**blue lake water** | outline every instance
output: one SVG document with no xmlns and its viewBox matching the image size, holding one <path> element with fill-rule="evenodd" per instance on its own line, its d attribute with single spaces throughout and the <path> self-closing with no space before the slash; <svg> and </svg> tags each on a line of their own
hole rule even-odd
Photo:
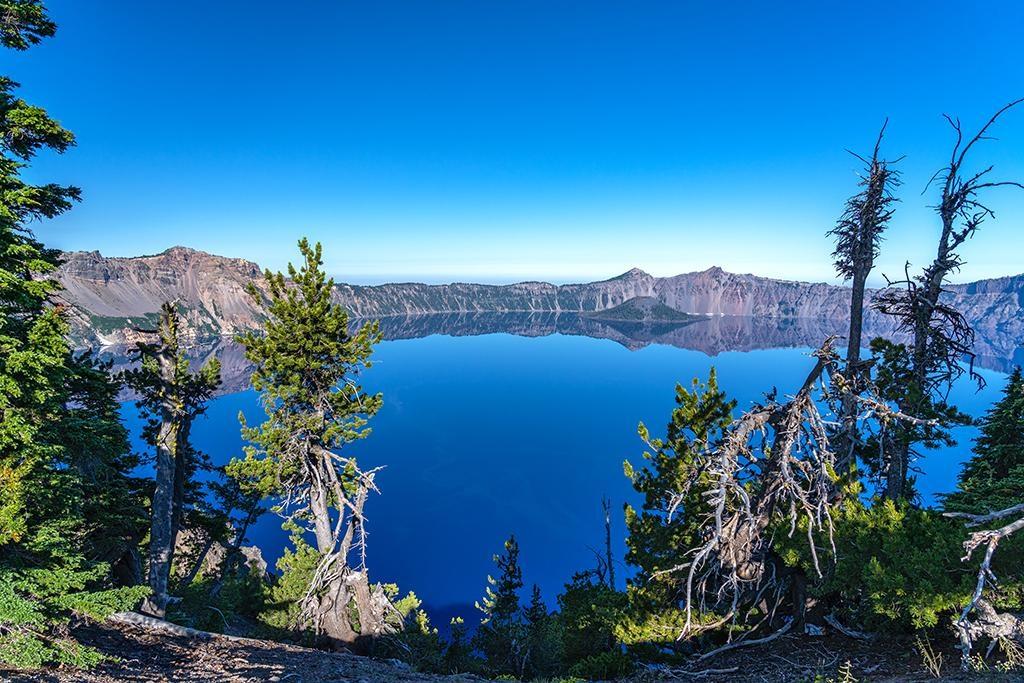
<svg viewBox="0 0 1024 683">
<path fill-rule="evenodd" d="M 493 567 L 491 558 L 511 532 L 519 538 L 525 582 L 539 584 L 549 604 L 575 571 L 593 566 L 592 550 L 603 543 L 602 495 L 611 498 L 616 510 L 635 497 L 622 469 L 623 460 L 642 461 L 643 446 L 636 434 L 637 422 L 644 421 L 655 435 L 662 433 L 674 403 L 674 387 L 717 368 L 720 385 L 745 408 L 775 385 L 784 394 L 797 389 L 813 362 L 806 347 L 722 352 L 712 357 L 700 351 L 655 344 L 632 350 L 612 340 L 554 333 L 539 338 L 497 334 L 453 337 L 441 335 L 382 342 L 375 351 L 376 365 L 363 377 L 365 389 L 384 392 L 384 407 L 372 421 L 373 435 L 351 448 L 364 466 L 387 465 L 377 478 L 382 494 L 371 499 L 368 506 L 370 578 L 413 590 L 441 615 L 480 598 Z M 193 430 L 194 443 L 220 464 L 242 453 L 237 415 L 241 410 L 253 424 L 264 417 L 252 390 L 217 397 Z M 962 429 L 958 448 L 933 455 L 920 463 L 925 472 L 918 486 L 927 500 L 954 486 L 959 463 L 969 454 L 974 429 Z M 981 370 L 989 385 L 980 392 L 964 380 L 954 389 L 953 399 L 970 414 L 979 415 L 997 398 L 1004 380 L 1000 372 Z M 272 565 L 288 541 L 278 518 L 270 513 L 259 520 L 249 537 Z M 615 554 L 621 560 L 624 554 L 624 532 L 621 512 L 614 519 Z M 138 449 L 139 420 L 131 403 L 123 408 Z M 472 609 L 459 609 L 468 619 Z"/>
</svg>

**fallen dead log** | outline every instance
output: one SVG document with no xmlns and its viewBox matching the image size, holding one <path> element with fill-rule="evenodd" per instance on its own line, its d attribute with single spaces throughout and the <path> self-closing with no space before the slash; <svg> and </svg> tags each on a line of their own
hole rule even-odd
<svg viewBox="0 0 1024 683">
<path fill-rule="evenodd" d="M 224 639 L 236 642 L 258 645 L 264 642 L 260 640 L 205 631 L 183 626 L 169 622 L 165 620 L 135 612 L 118 612 L 109 616 L 106 621 L 110 623 L 129 625 L 174 636 L 199 640 Z"/>
</svg>

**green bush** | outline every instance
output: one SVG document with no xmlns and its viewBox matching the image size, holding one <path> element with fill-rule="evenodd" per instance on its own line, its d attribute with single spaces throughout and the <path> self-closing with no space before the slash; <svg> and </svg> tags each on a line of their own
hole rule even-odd
<svg viewBox="0 0 1024 683">
<path fill-rule="evenodd" d="M 631 657 L 619 651 L 610 651 L 592 655 L 579 661 L 571 667 L 569 671 L 570 675 L 588 680 L 615 680 L 626 677 L 633 673 L 635 667 Z"/>
<path fill-rule="evenodd" d="M 588 573 L 576 574 L 558 599 L 560 609 L 559 617 L 562 627 L 562 637 L 565 663 L 569 666 L 595 655 L 610 651 L 617 646 L 616 631 L 626 611 L 626 594 L 615 590 L 604 584 L 594 581 Z"/>
<path fill-rule="evenodd" d="M 869 507 L 854 496 L 833 513 L 836 556 L 832 556 L 827 539 L 819 539 L 819 560 L 825 577 L 810 587 L 811 594 L 833 607 L 841 617 L 868 630 L 905 633 L 938 625 L 944 615 L 950 615 L 968 599 L 974 578 L 971 568 L 961 564 L 962 546 L 966 533 L 962 524 L 944 517 L 939 512 L 912 507 L 909 503 L 876 500 Z M 801 567 L 812 580 L 816 573 L 802 533 L 799 529 L 791 541 L 780 531 L 778 549 L 787 565 Z"/>
<path fill-rule="evenodd" d="M 286 548 L 281 558 L 277 561 L 276 566 L 280 573 L 270 589 L 266 607 L 259 616 L 260 622 L 272 632 L 291 634 L 303 642 L 310 642 L 311 636 L 299 627 L 300 602 L 307 592 L 320 558 L 319 553 L 299 536 L 292 536 L 293 548 Z"/>
<path fill-rule="evenodd" d="M 168 609 L 168 620 L 193 628 L 219 633 L 246 634 L 253 631 L 263 612 L 270 596 L 271 588 L 258 573 L 251 571 L 246 564 L 238 570 L 224 577 L 215 595 L 211 595 L 216 581 L 216 577 L 199 577 L 180 593 L 181 601 Z"/>
<path fill-rule="evenodd" d="M 407 663 L 420 671 L 435 673 L 443 673 L 445 648 L 436 628 L 431 625 L 428 616 L 421 608 L 422 602 L 412 591 L 405 596 L 396 600 L 400 588 L 394 584 L 384 584 L 385 593 L 394 605 L 397 616 L 394 626 L 398 629 L 396 633 L 385 637 L 373 643 L 371 653 L 375 657 L 383 659 L 397 659 Z"/>
</svg>

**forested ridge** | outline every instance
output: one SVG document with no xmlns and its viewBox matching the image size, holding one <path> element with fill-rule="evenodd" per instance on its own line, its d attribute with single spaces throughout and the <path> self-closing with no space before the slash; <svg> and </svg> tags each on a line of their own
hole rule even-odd
<svg viewBox="0 0 1024 683">
<path fill-rule="evenodd" d="M 639 424 L 638 456 L 623 463 L 637 499 L 621 508 L 603 500 L 604 542 L 556 596 L 544 596 L 532 582 L 512 530 L 493 530 L 500 548 L 473 614 L 452 619 L 443 637 L 410 587 L 427 596 L 432 587 L 383 583 L 367 561 L 367 518 L 384 479 L 352 457 L 352 444 L 372 438 L 373 418 L 388 397 L 365 391 L 361 379 L 382 336 L 376 321 L 354 323 L 326 274 L 321 246 L 303 238 L 288 272 L 255 272 L 244 293 L 261 314 L 259 327 L 239 334 L 264 414 L 257 424 L 238 417 L 246 451 L 221 468 L 194 445 L 191 430 L 222 382 L 218 360 L 189 362 L 178 302 L 170 301 L 136 329 L 135 368 L 119 372 L 69 342 L 68 312 L 55 276 L 61 256 L 34 237 L 33 224 L 70 211 L 82 197 L 78 187 L 29 183 L 25 170 L 38 154 L 66 152 L 76 139 L 45 111 L 19 98 L 19 84 L 0 78 L 0 676 L 19 677 L 258 679 L 376 677 L 380 680 L 426 680 L 430 674 L 517 680 L 738 679 L 745 673 L 782 680 L 849 681 L 934 675 L 1020 677 L 1024 663 L 1024 468 L 1024 375 L 1012 371 L 999 400 L 977 424 L 980 434 L 953 490 L 935 508 L 923 506 L 915 482 L 921 465 L 957 446 L 950 430 L 976 422 L 947 399 L 954 381 L 984 381 L 973 369 L 973 327 L 945 294 L 971 238 L 984 239 L 992 203 L 1024 186 L 996 175 L 983 156 L 998 123 L 1023 101 L 1011 102 L 974 129 L 951 117 L 952 146 L 926 193 L 935 207 L 935 260 L 868 300 L 864 292 L 899 200 L 919 201 L 902 193 L 899 162 L 886 155 L 884 128 L 863 156 L 861 178 L 831 231 L 835 272 L 849 283 L 849 329 L 844 336 L 820 339 L 792 396 L 767 387 L 762 401 L 741 408 L 713 372 L 678 385 L 663 429 Z M 8 50 L 27 50 L 56 33 L 55 24 L 40 0 L 0 0 L 0 41 Z M 246 539 L 255 519 L 278 514 L 292 541 L 271 572 Z M 133 453 L 117 406 L 127 387 L 144 417 L 146 453 Z M 863 340 L 866 315 L 887 316 L 900 337 Z M 624 525 L 628 535 L 625 563 L 612 554 L 612 529 Z M 831 656 L 793 663 L 819 646 L 828 637 Z M 388 661 L 376 670 L 351 653 Z M 232 671 L 231 656 L 247 662 Z"/>
</svg>

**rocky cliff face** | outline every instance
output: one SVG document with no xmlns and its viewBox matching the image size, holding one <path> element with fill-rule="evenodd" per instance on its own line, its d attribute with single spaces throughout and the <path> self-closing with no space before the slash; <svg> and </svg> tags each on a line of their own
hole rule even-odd
<svg viewBox="0 0 1024 683">
<path fill-rule="evenodd" d="M 336 297 L 357 317 L 365 318 L 472 313 L 575 313 L 601 311 L 615 307 L 637 297 L 652 297 L 679 311 L 696 315 L 740 316 L 772 320 L 845 320 L 848 313 L 849 289 L 822 283 L 806 283 L 729 273 L 717 268 L 659 279 L 636 268 L 607 281 L 564 285 L 530 282 L 501 286 L 458 283 L 445 285 L 407 283 L 370 286 L 338 284 Z M 263 291 L 260 267 L 245 260 L 220 257 L 177 246 L 159 255 L 130 258 L 106 258 L 95 252 L 69 253 L 57 276 L 65 288 L 64 297 L 71 307 L 75 340 L 82 344 L 103 345 L 134 342 L 140 334 L 134 328 L 149 327 L 162 301 L 177 300 L 185 312 L 185 331 L 194 341 L 229 335 L 258 327 L 263 315 L 244 290 L 250 281 Z M 950 286 L 949 298 L 991 346 L 1024 347 L 1024 275 Z M 876 334 L 892 333 L 892 320 L 869 312 L 865 323 Z"/>
<path fill-rule="evenodd" d="M 56 277 L 64 287 L 63 298 L 71 306 L 73 333 L 76 341 L 101 345 L 135 342 L 140 336 L 135 328 L 151 328 L 162 302 L 178 301 L 184 314 L 185 334 L 191 341 L 228 335 L 255 328 L 263 317 L 244 289 L 251 281 L 262 287 L 261 271 L 256 264 L 240 259 L 225 258 L 182 247 L 175 247 L 157 255 L 128 258 L 107 258 L 96 252 L 77 252 L 68 254 Z"/>
</svg>

